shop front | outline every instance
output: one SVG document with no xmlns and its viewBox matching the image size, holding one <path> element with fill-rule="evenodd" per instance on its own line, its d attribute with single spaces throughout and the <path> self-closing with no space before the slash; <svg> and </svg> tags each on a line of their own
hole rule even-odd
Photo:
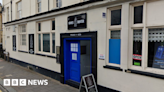
<svg viewBox="0 0 164 92">
<path fill-rule="evenodd" d="M 61 34 L 61 82 L 77 87 L 79 86 L 81 79 L 82 76 L 93 73 L 95 77 L 96 80 L 97 78 L 97 32 L 86 32 L 84 33 L 69 33 Z"/>
</svg>

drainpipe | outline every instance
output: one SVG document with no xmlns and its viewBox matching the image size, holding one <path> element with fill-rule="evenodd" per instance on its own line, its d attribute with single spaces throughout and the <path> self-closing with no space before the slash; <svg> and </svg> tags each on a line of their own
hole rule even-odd
<svg viewBox="0 0 164 92">
<path fill-rule="evenodd" d="M 48 1 L 48 12 L 49 10 L 49 0 Z"/>
<path fill-rule="evenodd" d="M 12 20 L 12 0 L 11 1 L 11 22 Z"/>
</svg>

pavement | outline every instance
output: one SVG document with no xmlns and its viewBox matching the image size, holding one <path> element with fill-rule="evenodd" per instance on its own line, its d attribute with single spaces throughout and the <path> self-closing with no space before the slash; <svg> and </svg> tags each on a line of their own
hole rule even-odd
<svg viewBox="0 0 164 92">
<path fill-rule="evenodd" d="M 3 60 L 4 59 L 0 59 L 0 92 L 78 92 L 78 89 L 72 87 L 64 84 L 62 84 L 58 81 L 49 77 L 43 75 L 36 72 L 20 66 Z M 44 86 L 46 85 L 37 85 L 33 86 L 29 85 L 25 86 L 7 86 L 9 87 L 3 86 L 3 79 L 28 79 L 26 80 L 31 79 L 29 80 L 37 79 L 42 80 L 47 79 L 48 81 L 48 85 Z"/>
</svg>

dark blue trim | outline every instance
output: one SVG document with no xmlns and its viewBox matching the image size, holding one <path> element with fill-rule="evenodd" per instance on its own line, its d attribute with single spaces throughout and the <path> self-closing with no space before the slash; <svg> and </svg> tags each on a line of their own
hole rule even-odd
<svg viewBox="0 0 164 92">
<path fill-rule="evenodd" d="M 69 71 L 70 73 L 69 68 L 70 63 L 69 63 L 65 60 L 70 60 L 68 56 L 68 53 L 67 52 L 69 51 L 67 46 L 69 46 L 69 45 L 68 41 L 72 41 L 75 40 L 73 41 L 82 40 L 90 40 L 90 44 L 92 43 L 91 38 L 65 38 L 64 41 L 64 75 L 65 75 L 64 79 L 64 83 L 66 83 L 66 81 L 70 79 L 69 76 Z M 91 61 L 90 60 L 91 63 L 91 67 L 92 65 L 92 58 Z M 89 52 L 92 52 L 92 49 L 90 49 L 91 51 Z M 91 69 L 92 71 L 92 66 Z M 90 47 L 91 47 L 92 46 L 90 46 Z M 91 55 L 92 55 L 92 54 L 91 53 Z"/>
<path fill-rule="evenodd" d="M 164 79 L 164 75 L 157 74 L 153 73 L 145 72 L 136 70 L 128 69 L 129 70 L 125 70 L 125 72 L 136 74 L 147 76 L 161 79 Z"/>
<path fill-rule="evenodd" d="M 124 70 L 119 67 L 111 66 L 107 65 L 102 67 L 104 67 L 104 68 L 116 70 L 121 71 L 122 71 Z"/>
<path fill-rule="evenodd" d="M 61 74 L 55 71 L 50 70 L 43 68 L 39 66 L 34 65 L 29 63 L 27 63 L 23 61 L 18 60 L 10 57 L 10 62 L 17 64 L 26 68 L 28 67 L 32 70 L 39 73 L 52 78 L 56 80 L 60 81 L 60 76 Z M 36 68 L 37 66 L 37 70 Z M 45 60 L 45 62 L 46 62 L 46 61 Z"/>
</svg>

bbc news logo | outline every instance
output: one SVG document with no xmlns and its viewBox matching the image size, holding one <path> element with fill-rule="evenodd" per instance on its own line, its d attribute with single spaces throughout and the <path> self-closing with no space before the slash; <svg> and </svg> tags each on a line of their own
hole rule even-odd
<svg viewBox="0 0 164 92">
<path fill-rule="evenodd" d="M 44 86 L 48 85 L 48 80 L 47 79 L 41 80 L 34 79 L 34 80 L 20 79 L 3 79 L 3 86 L 21 86 L 34 85 L 46 85 Z"/>
</svg>

